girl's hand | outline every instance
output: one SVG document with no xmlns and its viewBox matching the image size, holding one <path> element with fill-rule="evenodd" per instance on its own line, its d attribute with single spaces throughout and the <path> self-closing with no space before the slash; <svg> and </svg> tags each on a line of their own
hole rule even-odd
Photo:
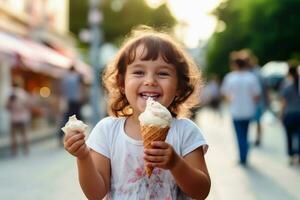
<svg viewBox="0 0 300 200">
<path fill-rule="evenodd" d="M 85 136 L 83 132 L 75 131 L 65 135 L 64 140 L 64 148 L 71 154 L 79 159 L 84 159 L 89 153 L 89 149 L 85 143 Z"/>
<path fill-rule="evenodd" d="M 153 167 L 158 167 L 164 169 L 169 169 L 169 170 L 173 168 L 177 162 L 179 158 L 179 155 L 176 153 L 171 145 L 165 142 L 161 141 L 155 141 L 151 143 L 152 147 L 152 149 L 144 149 L 144 159 L 146 163 L 144 163 L 148 166 Z"/>
</svg>

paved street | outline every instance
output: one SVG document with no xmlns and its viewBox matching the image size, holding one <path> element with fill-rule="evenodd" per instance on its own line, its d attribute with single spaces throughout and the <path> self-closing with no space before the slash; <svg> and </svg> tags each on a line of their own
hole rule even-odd
<svg viewBox="0 0 300 200">
<path fill-rule="evenodd" d="M 5 200 L 15 200 L 19 199 L 26 200 L 66 200 L 70 199 L 75 200 L 83 200 L 85 199 L 77 180 L 75 160 L 65 152 L 62 148 L 58 148 L 56 137 L 33 145 L 29 156 L 25 156 L 22 154 L 15 158 L 7 158 L 0 160 L 0 199 Z"/>
<path fill-rule="evenodd" d="M 204 108 L 198 115 L 196 120 L 203 131 L 209 143 L 210 147 L 206 157 L 212 181 L 212 190 L 207 200 L 266 200 L 270 199 L 275 200 L 295 200 L 300 199 L 300 192 L 299 188 L 300 178 L 300 165 L 289 167 L 285 153 L 285 136 L 279 123 L 266 118 L 264 121 L 264 133 L 262 146 L 258 148 L 253 148 L 250 154 L 249 167 L 240 167 L 237 163 L 237 155 L 235 143 L 235 138 L 232 130 L 230 118 L 226 114 L 222 117 Z M 76 170 L 75 159 L 68 155 L 62 148 L 58 148 L 56 139 L 52 138 L 35 144 L 31 146 L 31 151 L 29 156 L 25 156 L 21 154 L 15 158 L 0 158 L 0 199 L 7 200 L 14 200 L 18 199 L 27 200 L 54 200 L 64 199 L 81 200 L 85 199 L 78 183 Z M 253 141 L 255 127 L 251 126 L 251 137 Z"/>
<path fill-rule="evenodd" d="M 238 154 L 237 155 L 234 133 L 232 132 L 231 119 L 225 114 L 221 117 L 217 114 L 205 109 L 199 113 L 196 121 L 202 129 L 210 146 L 209 150 L 206 156 L 208 166 L 212 181 L 212 190 L 207 200 L 270 200 L 295 200 L 300 199 L 300 192 L 299 188 L 300 178 L 300 165 L 292 167 L 288 165 L 288 160 L 285 153 L 285 135 L 279 122 L 271 120 L 269 117 L 264 119 L 263 128 L 264 132 L 263 139 L 263 143 L 261 147 L 252 147 L 250 152 L 249 167 L 242 167 L 237 164 Z M 253 124 L 250 128 L 250 138 L 254 142 L 255 130 Z"/>
</svg>

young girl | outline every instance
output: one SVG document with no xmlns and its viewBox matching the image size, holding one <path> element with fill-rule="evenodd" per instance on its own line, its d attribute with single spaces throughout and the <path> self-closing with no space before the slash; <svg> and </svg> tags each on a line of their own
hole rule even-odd
<svg viewBox="0 0 300 200">
<path fill-rule="evenodd" d="M 77 158 L 79 181 L 83 191 L 88 199 L 102 199 L 105 195 L 107 199 L 206 199 L 210 189 L 210 180 L 204 157 L 207 150 L 207 145 L 197 125 L 187 118 L 178 118 L 186 115 L 188 110 L 194 105 L 197 98 L 195 94 L 200 84 L 200 74 L 196 67 L 180 45 L 176 43 L 166 34 L 143 28 L 135 30 L 119 51 L 113 62 L 108 66 L 104 75 L 104 81 L 109 97 L 109 111 L 111 116 L 101 120 L 92 131 L 85 144 L 84 134 L 79 132 L 67 134 L 64 140 L 65 149 Z M 144 150 L 140 130 L 138 115 L 144 111 L 148 96 L 168 108 L 173 117 L 170 129 L 165 142 L 152 142 L 153 148 Z M 155 167 L 152 175 L 149 179 L 144 170 L 144 165 Z"/>
</svg>

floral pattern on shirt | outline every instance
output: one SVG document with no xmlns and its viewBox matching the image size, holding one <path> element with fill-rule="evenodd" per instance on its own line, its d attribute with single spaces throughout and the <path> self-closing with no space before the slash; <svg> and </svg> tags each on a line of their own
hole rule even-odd
<svg viewBox="0 0 300 200">
<path fill-rule="evenodd" d="M 135 155 L 126 154 L 126 160 L 123 173 L 125 173 L 127 178 L 125 185 L 118 185 L 112 193 L 116 192 L 119 194 L 126 195 L 130 194 L 134 192 L 134 193 L 138 194 L 140 200 L 149 200 L 164 199 L 169 200 L 174 199 L 178 199 L 179 189 L 174 180 L 173 181 L 173 177 L 169 178 L 171 175 L 169 171 L 158 168 L 154 168 L 153 172 L 150 178 L 148 178 L 144 169 L 144 162 L 141 156 Z"/>
</svg>

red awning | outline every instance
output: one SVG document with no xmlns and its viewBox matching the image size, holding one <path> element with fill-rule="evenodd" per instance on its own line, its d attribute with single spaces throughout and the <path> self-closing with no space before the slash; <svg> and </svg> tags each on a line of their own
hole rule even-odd
<svg viewBox="0 0 300 200">
<path fill-rule="evenodd" d="M 3 52 L 7 54 L 14 55 L 19 55 L 26 66 L 27 67 L 34 71 L 36 71 L 49 74 L 50 76 L 59 77 L 63 76 L 66 70 L 70 67 L 72 63 L 75 63 L 76 67 L 80 73 L 84 75 L 86 81 L 89 82 L 92 80 L 93 76 L 92 69 L 91 71 L 90 67 L 81 61 L 74 61 L 69 58 L 62 55 L 58 53 L 54 50 L 48 47 L 34 41 L 14 36 L 6 33 L 0 32 L 0 53 Z"/>
</svg>

